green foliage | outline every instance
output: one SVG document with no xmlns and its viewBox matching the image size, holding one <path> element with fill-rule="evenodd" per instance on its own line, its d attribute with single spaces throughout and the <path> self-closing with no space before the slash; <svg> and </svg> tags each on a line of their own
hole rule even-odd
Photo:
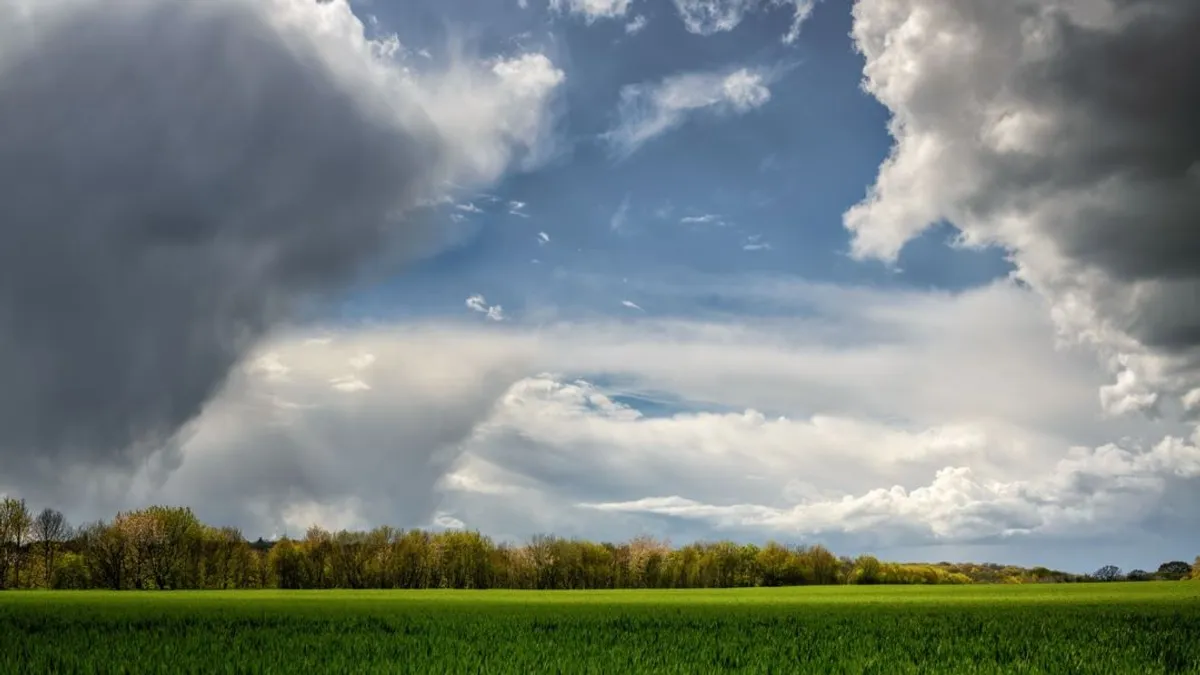
<svg viewBox="0 0 1200 675">
<path fill-rule="evenodd" d="M 883 568 L 881 562 L 873 556 L 867 555 L 863 555 L 856 560 L 852 579 L 854 583 L 865 585 L 875 585 L 883 582 Z"/>
<path fill-rule="evenodd" d="M 413 673 L 793 673 L 1046 673 L 1099 674 L 1200 672 L 1200 586 L 1193 584 L 1113 584 L 777 588 L 696 591 L 663 590 L 562 592 L 372 591 L 272 591 L 188 593 L 0 593 L 0 673 L 80 672 Z"/>
<path fill-rule="evenodd" d="M 28 556 L 28 538 L 34 521 L 23 500 L 10 497 L 0 498 L 0 589 L 6 588 L 10 584 L 15 587 L 20 587 L 22 582 L 22 567 Z"/>
<path fill-rule="evenodd" d="M 0 588 L 31 588 L 132 590 L 341 589 L 497 589 L 554 590 L 729 588 L 856 584 L 861 585 L 958 585 L 972 583 L 1018 584 L 1071 582 L 1089 579 L 1041 567 L 1029 569 L 992 564 L 910 563 L 884 562 L 871 555 L 840 559 L 821 545 L 791 545 L 772 541 L 762 547 L 725 541 L 693 543 L 677 547 L 645 536 L 623 543 L 595 542 L 541 535 L 522 545 L 500 544 L 475 531 L 430 532 L 379 527 L 367 532 L 329 532 L 314 526 L 300 539 L 249 543 L 237 528 L 204 525 L 188 507 L 156 506 L 120 513 L 111 522 L 99 521 L 71 530 L 59 513 L 48 508 L 32 520 L 21 499 L 0 499 Z M 1183 579 L 1196 573 L 1185 562 L 1166 562 L 1152 575 L 1135 571 L 1130 578 L 1150 580 Z M 1105 567 L 1095 574 L 1096 581 L 1123 578 L 1117 567 Z"/>
<path fill-rule="evenodd" d="M 83 557 L 76 553 L 67 553 L 59 558 L 51 574 L 51 588 L 59 590 L 83 590 L 91 587 L 91 581 Z"/>
<path fill-rule="evenodd" d="M 1192 573 L 1192 566 L 1183 561 L 1170 561 L 1162 564 L 1153 576 L 1158 579 L 1170 581 L 1176 581 L 1186 579 L 1190 577 Z"/>
</svg>

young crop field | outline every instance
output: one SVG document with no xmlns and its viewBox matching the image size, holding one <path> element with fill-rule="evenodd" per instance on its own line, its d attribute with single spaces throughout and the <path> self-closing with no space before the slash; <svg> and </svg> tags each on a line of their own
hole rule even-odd
<svg viewBox="0 0 1200 675">
<path fill-rule="evenodd" d="M 818 587 L 692 591 L 370 591 L 0 592 L 0 673 L 513 673 L 924 673 L 1200 673 L 1200 583 L 1163 583 L 934 587 Z"/>
</svg>

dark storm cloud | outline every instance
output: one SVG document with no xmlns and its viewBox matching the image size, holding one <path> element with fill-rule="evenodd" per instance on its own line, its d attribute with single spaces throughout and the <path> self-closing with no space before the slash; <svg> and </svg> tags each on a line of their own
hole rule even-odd
<svg viewBox="0 0 1200 675">
<path fill-rule="evenodd" d="M 430 232 L 395 218 L 425 195 L 429 177 L 443 159 L 440 140 L 416 114 L 403 124 L 333 71 L 311 43 L 275 29 L 255 3 L 216 0 L 209 2 L 76 3 L 46 23 L 16 51 L 0 47 L 0 127 L 0 440 L 0 472 L 13 476 L 67 462 L 121 467 L 145 457 L 193 419 L 258 337 L 301 305 L 352 279 L 358 266 L 381 250 L 399 248 L 400 254 L 428 243 Z"/>
<path fill-rule="evenodd" d="M 1125 283 L 1151 282 L 1137 306 L 1117 312 L 1119 325 L 1148 347 L 1175 352 L 1200 347 L 1200 124 L 1200 3 L 1187 0 L 1160 0 L 1124 4 L 1130 16 L 1118 29 L 1080 26 L 1059 13 L 1053 23 L 1053 53 L 1020 72 L 1015 85 L 1034 110 L 1056 110 L 1060 124 L 1023 189 L 1042 194 L 1059 189 L 1067 200 L 1073 190 L 1110 191 L 1113 198 L 1079 208 L 1072 219 L 1046 225 L 1044 232 L 1063 254 Z M 998 170 L 995 192 L 1011 194 L 1004 170 Z"/>
<path fill-rule="evenodd" d="M 1200 71 L 1200 3 L 1184 0 L 1160 0 L 1156 2 L 1124 3 L 1132 14 L 1119 29 L 1082 27 L 1059 13 L 1053 23 L 1053 54 L 1032 64 L 1017 76 L 1016 87 L 1036 110 L 1057 110 L 1062 122 L 1029 186 L 1033 189 L 1103 187 L 1106 181 L 1120 181 L 1129 186 L 1129 201 L 1104 211 L 1093 209 L 1081 214 L 1080 222 L 1049 230 L 1068 254 L 1104 268 L 1121 279 L 1196 278 L 1200 273 Z"/>
</svg>

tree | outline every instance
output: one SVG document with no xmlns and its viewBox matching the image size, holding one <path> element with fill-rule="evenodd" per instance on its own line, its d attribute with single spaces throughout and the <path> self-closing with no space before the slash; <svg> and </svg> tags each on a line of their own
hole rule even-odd
<svg viewBox="0 0 1200 675">
<path fill-rule="evenodd" d="M 246 588 L 252 585 L 254 574 L 254 564 L 253 551 L 245 540 L 240 530 L 230 527 L 206 528 L 203 537 L 204 581 L 201 585 L 206 588 Z"/>
<path fill-rule="evenodd" d="M 12 537 L 8 514 L 8 498 L 5 498 L 0 504 L 0 591 L 6 587 L 8 578 L 8 571 L 11 565 L 12 560 L 10 550 Z"/>
<path fill-rule="evenodd" d="M 61 512 L 51 508 L 44 508 L 33 520 L 33 535 L 40 544 L 43 560 L 45 584 L 50 588 L 52 584 L 55 556 L 58 548 L 69 536 L 70 529 L 64 516 Z"/>
<path fill-rule="evenodd" d="M 159 521 L 145 510 L 119 513 L 111 527 L 119 531 L 128 545 L 128 579 L 136 590 L 140 590 L 144 588 L 148 579 L 156 577 L 164 555 L 166 537 Z"/>
<path fill-rule="evenodd" d="M 1129 572 L 1126 578 L 1129 581 L 1150 581 L 1155 579 L 1155 575 L 1140 569 L 1136 569 Z"/>
<path fill-rule="evenodd" d="M 370 555 L 364 534 L 342 530 L 333 535 L 330 545 L 330 566 L 333 585 L 340 588 L 362 589 L 367 586 L 367 572 Z"/>
<path fill-rule="evenodd" d="M 1174 581 L 1186 579 L 1190 577 L 1192 573 L 1192 566 L 1183 561 L 1171 561 L 1161 564 L 1155 576 L 1160 579 Z"/>
<path fill-rule="evenodd" d="M 267 557 L 267 563 L 276 582 L 277 587 L 281 589 L 297 589 L 304 588 L 303 555 L 293 540 L 283 538 L 272 547 Z"/>
<path fill-rule="evenodd" d="M 1200 581 L 1200 556 L 1197 557 L 1192 567 L 1191 579 Z"/>
<path fill-rule="evenodd" d="M 1122 578 L 1122 573 L 1119 567 L 1112 565 L 1107 565 L 1097 570 L 1093 575 L 1093 578 L 1099 581 L 1105 582 L 1116 581 Z"/>
<path fill-rule="evenodd" d="M 837 583 L 839 572 L 839 562 L 836 556 L 826 548 L 818 544 L 807 550 L 811 563 L 812 581 L 817 584 L 833 584 Z"/>
<path fill-rule="evenodd" d="M 4 586 L 8 567 L 14 571 L 14 587 L 20 587 L 20 573 L 22 563 L 25 557 L 27 542 L 32 524 L 32 520 L 24 499 L 6 497 L 0 504 L 0 558 L 4 558 L 0 565 L 0 589 Z"/>
<path fill-rule="evenodd" d="M 332 538 L 331 534 L 319 526 L 313 525 L 306 532 L 305 538 L 302 543 L 302 549 L 305 554 L 305 578 L 312 588 L 331 588 L 329 570 L 329 560 L 331 556 L 332 544 Z"/>
<path fill-rule="evenodd" d="M 148 568 L 150 579 L 158 589 L 200 588 L 200 561 L 203 555 L 202 546 L 204 527 L 188 507 L 172 507 L 155 505 L 143 511 L 153 524 L 151 530 L 154 535 L 149 549 Z"/>
<path fill-rule="evenodd" d="M 126 582 L 126 561 L 129 542 L 121 528 L 98 521 L 79 530 L 78 536 L 84 552 L 84 562 L 91 580 L 102 587 L 117 590 L 123 589 Z"/>
<path fill-rule="evenodd" d="M 882 581 L 883 571 L 883 567 L 880 561 L 873 556 L 867 555 L 861 555 L 855 562 L 855 568 L 853 574 L 855 583 L 859 584 L 868 585 L 878 584 Z"/>
</svg>

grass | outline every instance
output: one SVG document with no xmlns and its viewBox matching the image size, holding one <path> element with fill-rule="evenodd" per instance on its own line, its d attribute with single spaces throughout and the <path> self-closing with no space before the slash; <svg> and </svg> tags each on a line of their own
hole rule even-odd
<svg viewBox="0 0 1200 675">
<path fill-rule="evenodd" d="M 363 673 L 844 673 L 1200 673 L 1200 583 L 930 587 L 826 587 L 697 591 L 527 592 L 498 591 L 280 591 L 133 593 L 36 591 L 0 594 L 0 673 Z"/>
</svg>

